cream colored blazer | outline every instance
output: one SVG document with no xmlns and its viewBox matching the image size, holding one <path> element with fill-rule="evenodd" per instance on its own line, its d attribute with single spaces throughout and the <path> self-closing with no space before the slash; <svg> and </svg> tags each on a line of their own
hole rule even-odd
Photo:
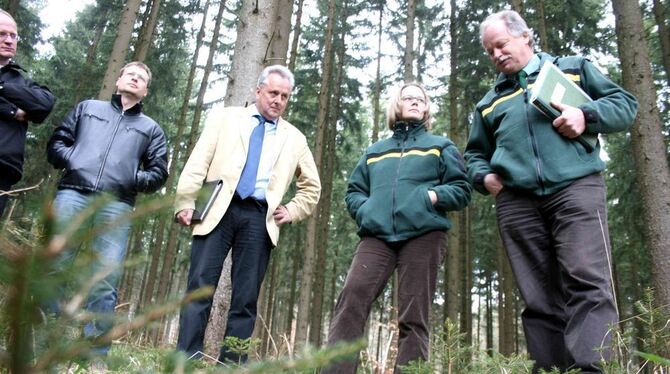
<svg viewBox="0 0 670 374">
<path fill-rule="evenodd" d="M 252 108 L 234 107 L 227 107 L 213 110 L 206 120 L 205 126 L 179 178 L 175 202 L 175 214 L 184 209 L 193 209 L 198 192 L 205 181 L 223 179 L 223 187 L 204 220 L 193 226 L 193 235 L 206 235 L 213 230 L 227 211 L 233 196 L 246 160 L 249 140 L 248 135 L 242 137 L 239 124 L 251 116 Z M 276 148 L 275 156 L 266 193 L 268 208 L 266 219 L 266 227 L 273 244 L 277 245 L 279 234 L 279 227 L 275 224 L 272 214 L 281 202 L 295 175 L 296 179 L 296 195 L 285 205 L 294 223 L 303 219 L 313 211 L 319 199 L 321 187 L 317 169 L 305 137 L 300 131 L 288 122 L 280 118 L 275 136 Z"/>
</svg>

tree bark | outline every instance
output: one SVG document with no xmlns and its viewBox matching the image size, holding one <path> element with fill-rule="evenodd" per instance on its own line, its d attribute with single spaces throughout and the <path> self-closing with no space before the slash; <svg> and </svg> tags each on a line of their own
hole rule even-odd
<svg viewBox="0 0 670 374">
<path fill-rule="evenodd" d="M 462 277 L 462 291 L 460 333 L 464 334 L 464 345 L 468 346 L 472 345 L 472 298 L 473 276 L 472 251 L 471 208 L 463 209 L 463 220 L 461 240 L 467 244 L 463 245 L 462 265 L 462 269 L 461 273 Z"/>
<path fill-rule="evenodd" d="M 512 9 L 513 10 L 520 14 L 523 18 L 525 12 L 524 11 L 524 0 L 510 0 L 510 4 Z"/>
<path fill-rule="evenodd" d="M 319 223 L 317 229 L 317 242 L 320 248 L 316 269 L 316 274 L 324 274 L 324 276 L 316 277 L 312 303 L 312 317 L 310 333 L 310 343 L 315 346 L 321 346 L 322 340 L 322 334 L 324 299 L 327 249 L 329 244 L 328 231 L 331 214 L 333 183 L 335 169 L 337 126 L 341 105 L 341 91 L 344 74 L 346 54 L 346 47 L 345 42 L 348 13 L 348 2 L 344 1 L 340 22 L 340 34 L 335 49 L 337 66 L 335 71 L 334 84 L 330 98 L 331 102 L 329 113 L 325 163 L 322 173 L 322 198 L 324 202 L 319 213 Z"/>
<path fill-rule="evenodd" d="M 381 105 L 380 100 L 382 83 L 381 78 L 381 58 L 382 54 L 381 50 L 382 46 L 383 24 L 383 17 L 385 1 L 378 1 L 379 20 L 377 27 L 378 45 L 376 63 L 376 69 L 374 87 L 373 104 L 374 108 L 373 117 L 373 123 L 371 141 L 372 145 L 378 141 L 380 127 L 383 127 L 381 123 L 381 111 L 380 107 Z"/>
<path fill-rule="evenodd" d="M 538 20 L 537 27 L 538 37 L 539 35 L 540 49 L 543 51 L 549 51 L 549 41 L 546 22 L 545 13 L 544 0 L 538 0 L 537 5 L 537 16 Z"/>
<path fill-rule="evenodd" d="M 84 65 L 82 68 L 82 76 L 89 77 L 97 52 L 100 41 L 108 23 L 107 15 L 108 15 L 111 7 L 105 6 L 99 7 L 102 12 L 95 27 L 95 34 L 93 39 L 87 50 L 86 60 Z M 82 98 L 85 87 L 91 82 L 87 79 L 80 79 L 77 83 L 74 93 L 75 93 L 73 103 L 78 103 Z"/>
<path fill-rule="evenodd" d="M 459 324 L 459 312 L 461 309 L 461 299 L 459 295 L 461 290 L 462 255 L 463 251 L 460 247 L 461 241 L 461 212 L 450 212 L 449 216 L 454 226 L 449 231 L 448 236 L 449 236 L 445 268 L 447 275 L 445 289 L 446 316 L 455 324 Z M 458 54 L 459 44 L 457 22 L 457 8 L 454 0 L 451 0 L 450 24 L 449 29 L 451 41 L 450 46 L 450 68 L 448 98 L 449 102 L 449 117 L 450 121 L 449 134 L 450 138 L 458 145 L 462 144 L 461 137 L 462 139 L 458 118 L 458 98 L 459 94 L 458 81 Z"/>
<path fill-rule="evenodd" d="M 138 12 L 141 0 L 127 0 L 118 28 L 117 34 L 108 63 L 101 88 L 98 94 L 98 99 L 106 101 L 110 99 L 112 95 L 116 90 L 115 84 L 120 70 L 124 65 L 126 61 L 128 49 Z"/>
<path fill-rule="evenodd" d="M 499 288 L 498 293 L 498 303 L 499 353 L 505 356 L 509 357 L 515 352 L 513 323 L 515 307 L 514 282 L 510 264 L 500 239 L 498 236 L 498 246 L 497 250 L 498 256 L 498 273 L 499 277 L 498 284 Z"/>
<path fill-rule="evenodd" d="M 144 22 L 140 31 L 140 34 L 135 51 L 134 58 L 135 61 L 144 61 L 152 44 L 153 37 L 156 27 L 161 4 L 161 0 L 151 0 L 151 10 L 148 19 Z"/>
<path fill-rule="evenodd" d="M 158 269 L 160 261 L 161 253 L 162 248 L 158 247 L 152 247 L 153 249 L 150 255 L 151 259 L 148 272 L 145 279 L 144 286 L 143 296 L 141 302 L 140 309 L 144 309 L 148 305 L 153 304 L 154 288 L 158 274 Z M 159 234 L 157 228 L 158 224 L 156 223 L 152 230 L 152 239 L 157 237 Z"/>
<path fill-rule="evenodd" d="M 20 2 L 20 0 L 8 0 L 7 3 L 7 12 L 13 16 L 15 18 L 16 18 L 18 9 Z"/>
<path fill-rule="evenodd" d="M 298 8 L 296 14 L 296 18 L 291 46 L 288 66 L 289 70 L 294 71 L 297 58 L 297 53 L 301 32 L 303 5 L 304 0 L 298 0 Z"/>
<path fill-rule="evenodd" d="M 408 0 L 407 3 L 406 27 L 405 40 L 405 47 L 403 61 L 404 70 L 403 73 L 404 82 L 412 82 L 415 78 L 413 69 L 414 55 L 414 36 L 415 22 L 416 0 Z"/>
<path fill-rule="evenodd" d="M 486 307 L 486 348 L 487 352 L 491 357 L 493 354 L 493 348 L 494 350 L 493 341 L 493 296 L 492 287 L 493 280 L 492 276 L 491 271 L 487 270 L 485 271 L 486 291 L 485 297 Z"/>
<path fill-rule="evenodd" d="M 272 36 L 272 40 L 271 44 L 270 53 L 267 59 L 267 64 L 270 65 L 278 64 L 286 66 L 287 64 L 287 57 L 289 42 L 289 37 L 291 29 L 291 20 L 294 0 L 278 0 L 278 5 L 276 8 L 276 20 L 275 22 L 276 26 Z"/>
<path fill-rule="evenodd" d="M 658 36 L 661 49 L 662 60 L 665 72 L 667 84 L 670 86 L 670 30 L 667 24 L 666 10 L 664 3 L 659 0 L 653 0 L 653 11 L 658 30 Z"/>
<path fill-rule="evenodd" d="M 314 213 L 307 219 L 307 225 L 303 258 L 303 271 L 301 276 L 295 344 L 298 348 L 307 342 L 311 308 L 312 293 L 314 289 L 316 264 L 318 257 L 317 250 L 322 248 L 321 243 L 317 242 L 318 228 L 320 224 L 320 215 L 324 205 L 331 203 L 321 198 Z M 320 88 L 318 101 L 319 109 L 316 122 L 317 126 L 314 150 L 314 159 L 318 170 L 322 170 L 325 162 L 328 130 L 328 118 L 330 107 L 333 54 L 333 45 L 336 11 L 335 6 L 336 0 L 328 0 L 327 23 L 324 39 L 324 47 L 323 60 Z"/>
<path fill-rule="evenodd" d="M 656 304 L 667 308 L 670 303 L 670 187 L 670 169 L 668 165 L 667 152 L 662 131 L 662 124 L 657 104 L 657 96 L 653 80 L 648 49 L 639 5 L 637 1 L 625 0 L 613 0 L 612 4 L 615 16 L 617 40 L 621 62 L 624 87 L 637 97 L 639 104 L 638 115 L 631 131 L 631 140 L 633 148 L 637 182 L 641 193 L 644 210 L 645 232 L 651 255 L 652 279 Z"/>
<path fill-rule="evenodd" d="M 178 252 L 175 247 L 180 227 L 176 225 L 169 225 L 172 221 L 172 215 L 162 214 L 159 219 L 157 237 L 154 243 L 156 248 L 163 248 L 163 243 L 165 228 L 166 224 L 168 227 L 168 237 L 163 264 L 156 297 L 157 303 L 162 303 L 166 301 L 167 296 L 170 284 L 169 278 L 174 272 L 171 266 L 167 266 L 173 262 L 175 257 Z M 175 139 L 182 140 L 186 125 L 186 117 L 189 111 L 189 104 L 192 92 L 193 83 L 197 66 L 197 61 L 200 49 L 203 43 L 205 33 L 207 16 L 210 0 L 206 1 L 203 11 L 203 19 L 196 40 L 196 47 L 192 59 L 179 117 L 176 124 L 177 128 L 177 132 Z M 168 192 L 172 193 L 174 189 L 175 179 L 177 175 L 177 165 L 181 165 L 181 149 L 183 145 L 181 141 L 174 141 L 170 156 L 170 165 L 168 177 L 165 187 Z M 199 121 L 199 115 L 202 111 L 202 101 L 199 106 L 197 105 L 195 110 L 198 114 L 198 123 Z M 206 84 L 200 89 L 206 89 Z M 204 91 L 201 96 L 204 98 Z"/>
<path fill-rule="evenodd" d="M 223 18 L 223 13 L 225 9 L 225 0 L 221 0 L 215 22 L 215 25 L 209 48 L 208 56 L 198 93 L 194 110 L 194 114 L 192 122 L 186 154 L 190 155 L 199 135 L 199 129 L 204 99 L 209 80 L 209 76 L 213 68 L 213 61 L 218 49 L 221 25 Z"/>
<path fill-rule="evenodd" d="M 257 79 L 263 68 L 268 62 L 269 52 L 272 41 L 272 35 L 275 28 L 278 0 L 245 0 L 242 5 L 237 30 L 237 35 L 231 69 L 224 101 L 226 106 L 245 106 L 255 100 L 254 95 Z"/>
<path fill-rule="evenodd" d="M 301 251 L 298 245 L 298 241 L 295 241 L 294 249 L 292 247 L 292 259 L 290 285 L 290 289 L 287 308 L 287 313 L 285 325 L 285 334 L 289 339 L 293 346 L 295 346 L 295 337 L 293 333 L 294 313 L 296 305 L 296 297 L 298 285 L 297 276 L 300 271 L 301 266 Z"/>
</svg>

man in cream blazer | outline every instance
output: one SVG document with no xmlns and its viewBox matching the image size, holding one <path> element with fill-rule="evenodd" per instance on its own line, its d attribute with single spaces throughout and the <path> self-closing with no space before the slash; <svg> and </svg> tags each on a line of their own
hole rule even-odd
<svg viewBox="0 0 670 374">
<path fill-rule="evenodd" d="M 284 66 L 274 65 L 264 69 L 257 82 L 255 106 L 223 108 L 210 114 L 203 131 L 186 164 L 178 182 L 175 205 L 176 218 L 179 223 L 193 227 L 193 240 L 187 292 L 206 286 L 217 286 L 225 258 L 232 247 L 232 296 L 225 337 L 250 338 L 254 327 L 258 294 L 263 280 L 272 248 L 277 245 L 280 225 L 304 219 L 312 212 L 318 201 L 321 187 L 316 166 L 304 135 L 292 125 L 279 117 L 284 111 L 294 84 L 293 74 Z M 212 304 L 212 297 L 188 303 L 182 310 L 177 348 L 191 356 L 198 356 L 203 349 L 203 339 Z M 192 222 L 196 198 L 204 182 L 222 180 L 224 185 L 202 222 Z M 247 356 L 241 356 L 222 347 L 218 361 L 244 362 Z M 280 203 L 295 175 L 296 179 L 296 195 L 287 204 Z"/>
</svg>

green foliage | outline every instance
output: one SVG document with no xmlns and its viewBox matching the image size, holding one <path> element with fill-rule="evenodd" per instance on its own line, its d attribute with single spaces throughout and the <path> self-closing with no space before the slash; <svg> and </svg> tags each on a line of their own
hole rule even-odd
<svg viewBox="0 0 670 374">
<path fill-rule="evenodd" d="M 224 337 L 224 341 L 222 343 L 222 347 L 225 347 L 229 351 L 239 356 L 248 355 L 261 343 L 258 339 L 243 339 L 236 337 L 232 336 Z M 241 364 L 241 361 L 236 364 Z"/>
<path fill-rule="evenodd" d="M 639 314 L 636 318 L 644 325 L 644 329 L 646 336 L 640 338 L 641 342 L 641 350 L 649 352 L 654 352 L 666 357 L 670 357 L 670 308 L 668 305 L 659 307 L 654 304 L 652 289 L 647 289 L 642 300 L 635 302 L 635 306 Z"/>
<path fill-rule="evenodd" d="M 68 223 L 68 227 L 55 231 L 54 213 L 47 209 L 40 213 L 41 223 L 31 231 L 27 231 L 10 223 L 0 233 L 0 289 L 3 290 L 1 304 L 4 311 L 0 325 L 3 332 L 1 346 L 6 347 L 6 351 L 0 351 L 0 367 L 7 368 L 13 372 L 43 371 L 58 365 L 68 365 L 72 362 L 79 366 L 86 365 L 93 348 L 108 344 L 135 329 L 142 328 L 179 308 L 184 303 L 210 295 L 212 290 L 202 290 L 186 295 L 183 300 L 170 302 L 164 305 L 155 307 L 129 321 L 122 318 L 116 320 L 113 328 L 103 335 L 92 339 L 80 336 L 80 326 L 93 319 L 111 317 L 97 315 L 84 311 L 83 305 L 92 286 L 106 275 L 110 269 L 104 268 L 94 274 L 90 271 L 94 258 L 89 251 L 83 251 L 88 255 L 80 255 L 73 266 L 62 268 L 58 258 L 67 250 L 74 250 L 108 227 L 96 227 L 89 232 L 78 229 L 108 198 L 103 196 Z M 138 207 L 120 220 L 135 220 L 164 208 L 167 202 L 156 199 Z M 57 316 L 47 312 L 45 307 L 56 302 L 60 303 L 60 312 Z"/>
</svg>

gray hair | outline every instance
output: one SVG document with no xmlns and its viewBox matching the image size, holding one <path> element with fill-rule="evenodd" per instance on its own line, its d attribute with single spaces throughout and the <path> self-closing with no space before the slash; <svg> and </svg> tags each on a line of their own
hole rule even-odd
<svg viewBox="0 0 670 374">
<path fill-rule="evenodd" d="M 528 27 L 524 19 L 516 11 L 510 10 L 505 10 L 489 15 L 480 25 L 480 41 L 483 46 L 483 35 L 487 28 L 493 23 L 499 21 L 503 21 L 508 31 L 512 36 L 519 37 L 523 36 L 524 34 L 528 35 L 529 39 L 528 45 L 532 50 L 534 46 L 534 37 L 533 30 Z"/>
<path fill-rule="evenodd" d="M 292 72 L 286 67 L 282 65 L 272 65 L 264 68 L 259 77 L 257 84 L 259 87 L 265 85 L 267 81 L 269 75 L 275 73 L 288 80 L 290 84 L 292 90 L 294 86 L 295 82 L 294 76 Z"/>
<path fill-rule="evenodd" d="M 10 13 L 3 9 L 0 9 L 0 14 L 2 14 L 6 16 L 11 19 L 11 20 L 15 25 L 17 24 L 14 18 Z"/>
</svg>

